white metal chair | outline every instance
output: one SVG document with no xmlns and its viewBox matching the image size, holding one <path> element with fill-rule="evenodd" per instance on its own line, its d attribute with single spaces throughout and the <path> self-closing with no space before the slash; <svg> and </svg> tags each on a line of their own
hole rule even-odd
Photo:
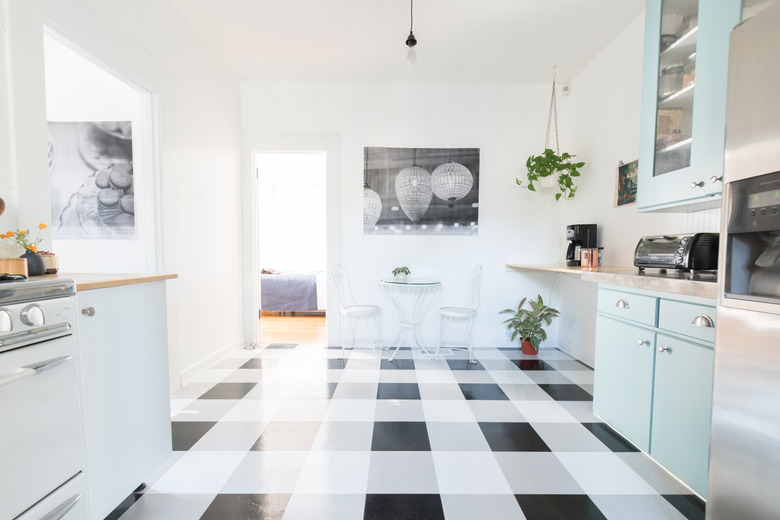
<svg viewBox="0 0 780 520">
<path fill-rule="evenodd" d="M 373 305 L 357 304 L 352 296 L 347 268 L 339 264 L 328 267 L 334 279 L 338 292 L 341 316 L 341 336 L 342 358 L 347 347 L 347 339 L 351 337 L 351 342 L 349 348 L 354 348 L 356 332 L 360 321 L 364 322 L 371 341 L 371 349 L 375 354 L 377 345 L 381 353 L 383 348 L 380 315 L 380 307 Z"/>
<path fill-rule="evenodd" d="M 472 335 L 473 323 L 480 304 L 480 289 L 482 273 L 482 266 L 478 265 L 474 268 L 473 275 L 472 295 L 471 302 L 465 307 L 444 307 L 440 308 L 441 320 L 441 333 L 440 340 L 435 352 L 434 359 L 438 359 L 440 350 L 444 343 L 455 345 L 464 345 L 460 347 L 454 346 L 449 348 L 460 350 L 467 350 L 469 354 L 469 361 L 472 365 L 477 363 L 473 356 L 472 344 L 471 339 Z M 450 326 L 454 323 L 462 326 L 466 341 L 458 342 L 447 340 L 447 332 Z"/>
</svg>

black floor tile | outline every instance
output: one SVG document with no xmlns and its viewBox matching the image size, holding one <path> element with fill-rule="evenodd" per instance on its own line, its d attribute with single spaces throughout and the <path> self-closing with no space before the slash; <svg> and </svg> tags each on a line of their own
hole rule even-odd
<svg viewBox="0 0 780 520">
<path fill-rule="evenodd" d="M 705 505 L 699 498 L 694 495 L 663 495 L 666 500 L 670 503 L 682 514 L 689 520 L 704 520 L 705 516 Z"/>
<path fill-rule="evenodd" d="M 292 349 L 296 348 L 299 344 L 281 343 L 271 343 L 265 348 L 268 349 Z"/>
<path fill-rule="evenodd" d="M 262 433 L 251 449 L 253 451 L 306 451 L 310 450 L 319 429 L 321 423 L 317 422 L 271 422 Z"/>
<path fill-rule="evenodd" d="M 371 451 L 430 451 L 431 449 L 425 422 L 375 422 L 373 431 Z"/>
<path fill-rule="evenodd" d="M 467 359 L 449 359 L 446 361 L 449 366 L 451 370 L 485 370 L 485 368 L 478 360 L 476 364 L 469 363 L 471 362 Z"/>
<path fill-rule="evenodd" d="M 200 518 L 200 520 L 223 520 L 232 518 L 246 520 L 277 520 L 282 518 L 290 496 L 286 494 L 218 494 Z"/>
<path fill-rule="evenodd" d="M 215 385 L 205 393 L 201 395 L 199 399 L 241 399 L 255 387 L 258 383 L 234 383 L 219 383 Z"/>
<path fill-rule="evenodd" d="M 514 495 L 527 520 L 606 520 L 606 518 L 587 495 Z"/>
<path fill-rule="evenodd" d="M 187 451 L 205 435 L 217 422 L 199 422 L 171 421 L 172 441 L 172 449 L 175 451 Z"/>
<path fill-rule="evenodd" d="M 547 452 L 551 451 L 547 445 L 529 423 L 513 422 L 514 423 L 498 422 L 480 422 L 479 426 L 492 451 L 535 452 Z"/>
<path fill-rule="evenodd" d="M 327 358 L 327 369 L 342 369 L 346 368 L 346 366 L 348 359 L 341 359 Z"/>
<path fill-rule="evenodd" d="M 606 424 L 600 423 L 582 423 L 585 428 L 587 429 L 613 452 L 637 452 L 640 450 L 635 447 L 621 435 Z"/>
<path fill-rule="evenodd" d="M 551 363 L 559 370 L 585 370 L 583 371 L 593 370 L 591 367 L 577 360 L 556 360 Z"/>
<path fill-rule="evenodd" d="M 554 399 L 557 401 L 592 401 L 592 395 L 576 384 L 538 384 L 538 386 Z"/>
<path fill-rule="evenodd" d="M 556 369 L 549 364 L 541 360 L 533 358 L 529 358 L 530 359 L 511 360 L 514 365 L 518 366 L 522 370 L 530 371 L 533 370 L 548 370 L 553 371 Z"/>
<path fill-rule="evenodd" d="M 284 359 L 272 358 L 252 358 L 238 368 L 245 369 L 263 369 L 274 368 L 278 366 L 285 361 Z"/>
<path fill-rule="evenodd" d="M 444 514 L 440 496 L 435 494 L 411 494 L 405 495 L 383 494 L 367 494 L 364 515 L 364 520 L 444 520 Z"/>
<path fill-rule="evenodd" d="M 378 383 L 377 399 L 421 399 L 419 388 L 417 383 Z"/>
<path fill-rule="evenodd" d="M 497 384 L 483 384 L 459 383 L 459 386 L 466 400 L 510 400 Z"/>
<path fill-rule="evenodd" d="M 414 360 L 410 359 L 396 359 L 392 362 L 387 359 L 382 359 L 380 365 L 380 369 L 385 370 L 411 370 L 415 369 Z"/>
</svg>

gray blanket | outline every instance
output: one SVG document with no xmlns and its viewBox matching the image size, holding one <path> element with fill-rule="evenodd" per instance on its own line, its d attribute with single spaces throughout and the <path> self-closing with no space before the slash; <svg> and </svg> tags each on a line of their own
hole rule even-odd
<svg viewBox="0 0 780 520">
<path fill-rule="evenodd" d="M 317 305 L 316 274 L 300 273 L 289 273 L 285 274 L 261 274 L 261 310 L 270 311 L 317 311 Z"/>
</svg>

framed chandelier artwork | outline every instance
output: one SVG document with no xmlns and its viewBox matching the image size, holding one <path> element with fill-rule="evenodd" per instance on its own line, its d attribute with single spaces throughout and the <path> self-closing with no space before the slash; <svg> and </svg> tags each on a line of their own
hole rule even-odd
<svg viewBox="0 0 780 520">
<path fill-rule="evenodd" d="M 363 203 L 363 229 L 365 234 L 478 235 L 479 188 L 479 166 L 480 150 L 476 148 L 410 148 L 364 147 Z"/>
</svg>

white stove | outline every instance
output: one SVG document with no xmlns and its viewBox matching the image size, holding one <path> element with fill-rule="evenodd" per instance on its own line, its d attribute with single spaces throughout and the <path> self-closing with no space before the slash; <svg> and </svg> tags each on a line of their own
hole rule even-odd
<svg viewBox="0 0 780 520">
<path fill-rule="evenodd" d="M 75 322 L 75 283 L 68 279 L 4 280 L 0 274 L 0 457 L 4 468 L 0 475 L 0 487 L 4 495 L 0 503 L 0 518 L 22 520 L 52 518 L 69 519 L 86 518 L 86 506 L 81 498 L 84 488 L 82 472 L 84 467 L 79 389 L 79 367 L 73 327 Z"/>
</svg>

